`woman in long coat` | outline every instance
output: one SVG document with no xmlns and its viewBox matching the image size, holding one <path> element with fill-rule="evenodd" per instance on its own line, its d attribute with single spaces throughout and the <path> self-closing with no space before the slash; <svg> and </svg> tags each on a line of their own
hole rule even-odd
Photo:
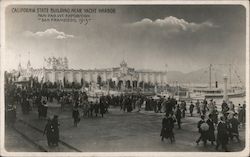
<svg viewBox="0 0 250 157">
<path fill-rule="evenodd" d="M 220 120 L 222 120 L 218 123 L 217 132 L 218 130 L 217 137 L 217 141 L 216 150 L 218 150 L 219 146 L 222 145 L 222 149 L 224 149 L 224 151 L 228 151 L 227 148 L 227 146 L 226 146 L 228 142 L 228 136 L 227 125 L 225 121 L 225 117 L 221 117 Z"/>
<path fill-rule="evenodd" d="M 53 142 L 54 145 L 58 146 L 59 138 L 59 127 L 60 125 L 58 121 L 58 116 L 56 115 L 55 114 L 52 120 L 52 124 L 54 129 Z"/>
<path fill-rule="evenodd" d="M 53 139 L 52 140 L 53 136 L 53 133 L 54 131 L 51 119 L 48 119 L 47 123 L 44 130 L 43 135 L 45 135 L 46 133 L 47 141 L 49 147 L 53 145 L 52 141 Z"/>
<path fill-rule="evenodd" d="M 80 117 L 79 116 L 79 112 L 78 107 L 74 107 L 72 112 L 72 116 L 74 120 L 74 125 L 76 128 L 79 121 Z"/>
<path fill-rule="evenodd" d="M 100 112 L 102 116 L 102 118 L 105 112 L 105 106 L 103 102 L 100 102 Z"/>
<path fill-rule="evenodd" d="M 94 107 L 95 114 L 96 118 L 99 112 L 99 107 L 98 102 L 95 102 Z"/>
<path fill-rule="evenodd" d="M 160 136 L 162 137 L 161 140 L 164 141 L 164 138 L 170 138 L 171 144 L 174 140 L 174 132 L 173 134 L 174 121 L 171 115 L 167 114 L 166 113 L 166 117 L 163 118 L 162 123 L 162 128 Z"/>
<path fill-rule="evenodd" d="M 167 124 L 168 126 L 167 121 L 167 117 L 164 117 L 162 121 L 162 127 L 160 136 L 162 137 L 161 140 L 164 141 L 164 138 L 167 138 L 167 132 L 168 134 L 167 129 Z"/>
<path fill-rule="evenodd" d="M 208 140 L 211 141 L 212 146 L 213 145 L 215 140 L 215 136 L 214 131 L 215 131 L 214 124 L 212 118 L 212 114 L 209 114 L 209 119 L 205 122 L 207 123 L 209 127 L 208 134 Z"/>
<path fill-rule="evenodd" d="M 204 144 L 204 146 L 206 145 L 208 137 L 208 131 L 209 127 L 205 120 L 205 116 L 203 115 L 202 114 L 201 119 L 198 123 L 197 126 L 199 134 L 200 132 L 200 136 L 196 141 L 196 142 L 198 145 L 201 140 L 202 140 Z"/>
</svg>

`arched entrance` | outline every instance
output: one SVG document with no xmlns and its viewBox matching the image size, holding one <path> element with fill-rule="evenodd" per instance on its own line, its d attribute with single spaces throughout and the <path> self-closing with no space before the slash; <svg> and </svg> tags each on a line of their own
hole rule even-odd
<svg viewBox="0 0 250 157">
<path fill-rule="evenodd" d="M 125 84 L 126 89 L 127 88 L 131 88 L 131 84 L 130 80 L 127 80 Z"/>
<path fill-rule="evenodd" d="M 117 85 L 119 90 L 120 89 L 121 89 L 123 82 L 122 80 L 119 80 Z"/>
</svg>

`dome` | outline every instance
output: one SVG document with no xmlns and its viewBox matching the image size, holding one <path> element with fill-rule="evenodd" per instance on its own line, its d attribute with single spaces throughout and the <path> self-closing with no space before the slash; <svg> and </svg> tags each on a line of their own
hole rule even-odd
<svg viewBox="0 0 250 157">
<path fill-rule="evenodd" d="M 120 64 L 121 67 L 126 67 L 127 65 L 127 63 L 123 60 Z"/>
</svg>

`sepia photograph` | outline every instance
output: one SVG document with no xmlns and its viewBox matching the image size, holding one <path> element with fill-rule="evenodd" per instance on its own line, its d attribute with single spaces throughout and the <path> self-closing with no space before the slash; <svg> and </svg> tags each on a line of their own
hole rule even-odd
<svg viewBox="0 0 250 157">
<path fill-rule="evenodd" d="M 127 1 L 94 3 L 77 1 L 64 3 L 55 1 L 51 4 L 45 1 L 7 3 L 3 1 L 1 8 L 1 139 L 1 156 L 22 156 L 39 155 L 44 156 L 58 153 L 62 156 L 86 155 L 97 156 L 107 155 L 114 156 L 136 156 L 140 155 L 149 156 L 166 155 L 186 153 L 204 153 L 203 156 L 217 154 L 224 156 L 249 156 L 249 148 L 249 40 L 249 3 L 244 1 L 221 3 L 206 3 L 202 1 L 197 1 L 173 3 L 134 2 L 126 3 Z"/>
</svg>

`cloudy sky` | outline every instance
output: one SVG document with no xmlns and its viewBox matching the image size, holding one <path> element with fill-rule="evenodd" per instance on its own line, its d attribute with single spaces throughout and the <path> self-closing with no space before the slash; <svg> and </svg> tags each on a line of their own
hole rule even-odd
<svg viewBox="0 0 250 157">
<path fill-rule="evenodd" d="M 12 9 L 18 6 L 9 6 L 6 10 L 6 67 L 8 70 L 17 68 L 19 60 L 19 55 L 21 55 L 21 61 L 22 65 L 26 64 L 30 52 L 31 65 L 36 68 L 43 66 L 43 58 L 54 56 L 69 57 L 69 67 L 85 69 L 117 67 L 124 58 L 129 66 L 138 69 L 164 70 L 167 63 L 169 70 L 173 70 L 185 72 L 189 72 L 203 67 L 207 67 L 210 63 L 215 64 L 225 64 L 230 63 L 237 64 L 240 68 L 244 68 L 245 64 L 245 9 L 241 6 L 197 6 L 174 6 L 167 5 L 163 6 L 53 6 L 53 8 L 113 8 L 117 11 L 113 14 L 89 14 L 92 19 L 87 25 L 69 22 L 42 22 L 38 20 L 37 13 L 13 13 Z M 22 6 L 22 8 L 39 8 L 32 6 Z M 41 8 L 50 6 L 39 6 Z"/>
</svg>

